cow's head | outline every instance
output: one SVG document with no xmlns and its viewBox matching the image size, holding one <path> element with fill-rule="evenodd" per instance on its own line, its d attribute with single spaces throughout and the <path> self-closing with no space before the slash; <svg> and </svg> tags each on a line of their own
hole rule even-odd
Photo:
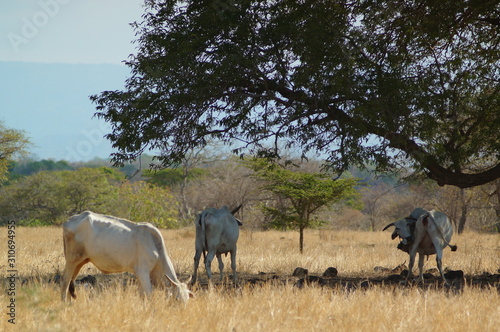
<svg viewBox="0 0 500 332">
<path fill-rule="evenodd" d="M 405 245 L 406 245 L 414 241 L 410 227 L 409 222 L 406 218 L 404 218 L 389 224 L 382 230 L 384 231 L 388 228 L 392 226 L 396 227 L 395 228 L 394 232 L 392 233 L 391 238 L 394 239 L 399 236 L 402 240 L 400 244 Z"/>
<path fill-rule="evenodd" d="M 171 284 L 175 286 L 174 289 L 174 294 L 176 298 L 176 299 L 183 303 L 186 303 L 189 299 L 194 297 L 194 294 L 190 291 L 185 283 L 181 282 L 177 282 L 173 280 L 167 275 L 165 273 L 165 277 L 169 280 Z"/>
</svg>

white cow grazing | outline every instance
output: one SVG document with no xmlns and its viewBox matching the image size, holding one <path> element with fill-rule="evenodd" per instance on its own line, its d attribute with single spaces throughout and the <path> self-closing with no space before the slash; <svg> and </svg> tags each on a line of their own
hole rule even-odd
<svg viewBox="0 0 500 332">
<path fill-rule="evenodd" d="M 177 299 L 185 303 L 192 294 L 188 289 L 186 285 L 178 280 L 172 263 L 167 253 L 162 235 L 157 228 L 148 223 L 136 223 L 123 219 L 98 214 L 86 211 L 78 215 L 73 216 L 63 224 L 63 239 L 66 264 L 61 283 L 61 299 L 65 301 L 69 290 L 71 297 L 76 298 L 74 286 L 74 281 L 81 267 L 90 261 L 103 273 L 112 273 L 127 272 L 134 273 L 139 280 L 144 294 L 149 295 L 152 291 L 152 285 L 167 285 L 171 282 L 175 287 L 174 293 Z"/>
<path fill-rule="evenodd" d="M 397 248 L 409 253 L 410 257 L 408 278 L 411 277 L 416 254 L 419 253 L 419 260 L 418 264 L 419 268 L 419 282 L 423 282 L 423 273 L 424 257 L 430 255 L 436 254 L 436 260 L 438 269 L 444 282 L 447 283 L 442 268 L 442 263 L 443 249 L 449 245 L 452 251 L 456 251 L 457 247 L 449 243 L 453 233 L 453 228 L 448 218 L 445 214 L 433 210 L 429 211 L 421 208 L 417 208 L 412 211 L 409 217 L 401 219 L 393 223 L 388 224 L 383 230 L 388 229 L 391 225 L 396 227 L 391 237 L 394 239 L 399 236 L 402 240 Z"/>
<path fill-rule="evenodd" d="M 233 273 L 233 282 L 236 282 L 236 260 L 237 242 L 239 235 L 239 221 L 233 215 L 240 207 L 231 212 L 226 205 L 220 209 L 214 208 L 209 208 L 203 211 L 198 215 L 195 223 L 196 227 L 195 253 L 194 260 L 194 272 L 191 280 L 191 284 L 195 283 L 197 279 L 197 270 L 202 252 L 205 259 L 205 266 L 209 282 L 211 282 L 212 275 L 211 268 L 211 263 L 215 255 L 218 259 L 220 274 L 220 279 L 222 282 L 224 264 L 223 264 L 221 255 L 231 253 L 231 266 Z"/>
</svg>

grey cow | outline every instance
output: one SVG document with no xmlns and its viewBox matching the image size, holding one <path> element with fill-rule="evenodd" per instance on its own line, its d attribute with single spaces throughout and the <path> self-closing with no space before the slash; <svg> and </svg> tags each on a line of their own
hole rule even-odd
<svg viewBox="0 0 500 332">
<path fill-rule="evenodd" d="M 436 260 L 438 269 L 444 282 L 447 283 L 442 268 L 443 249 L 449 245 L 452 251 L 457 251 L 457 246 L 450 244 L 453 231 L 451 223 L 445 214 L 433 210 L 429 211 L 422 208 L 417 208 L 412 211 L 409 217 L 401 219 L 395 222 L 388 224 L 383 230 L 392 226 L 396 227 L 391 236 L 393 240 L 397 237 L 402 238 L 398 248 L 409 253 L 410 257 L 408 278 L 411 277 L 415 259 L 416 253 L 419 253 L 419 260 L 418 264 L 419 268 L 419 282 L 423 282 L 423 273 L 424 257 L 430 255 L 436 254 Z"/>
<path fill-rule="evenodd" d="M 195 223 L 196 229 L 195 251 L 194 262 L 194 272 L 191 280 L 191 284 L 195 283 L 197 279 L 197 272 L 201 254 L 203 253 L 208 280 L 211 282 L 212 274 L 211 267 L 212 259 L 216 256 L 218 260 L 220 273 L 220 279 L 222 282 L 224 264 L 223 264 L 221 255 L 231 253 L 231 266 L 233 274 L 233 281 L 236 282 L 236 260 L 237 242 L 239 235 L 239 226 L 242 224 L 233 216 L 241 206 L 230 212 L 228 208 L 226 205 L 220 209 L 214 208 L 209 208 L 204 210 L 198 215 Z"/>
</svg>

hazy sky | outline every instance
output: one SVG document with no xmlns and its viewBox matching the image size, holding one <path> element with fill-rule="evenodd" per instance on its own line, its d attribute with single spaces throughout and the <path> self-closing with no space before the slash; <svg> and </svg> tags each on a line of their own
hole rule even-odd
<svg viewBox="0 0 500 332">
<path fill-rule="evenodd" d="M 109 125 L 94 117 L 95 105 L 90 102 L 89 96 L 107 90 L 122 89 L 125 80 L 129 73 L 128 68 L 121 63 L 136 49 L 131 42 L 136 38 L 130 22 L 140 21 L 144 11 L 142 0 L 0 0 L 0 119 L 6 127 L 23 130 L 34 144 L 30 150 L 35 159 L 63 159 L 73 161 L 91 159 L 95 157 L 106 158 L 112 151 L 110 143 L 102 137 L 109 131 Z"/>
<path fill-rule="evenodd" d="M 98 63 L 119 64 L 129 56 L 134 50 L 134 45 L 130 43 L 135 38 L 133 30 L 129 23 L 140 20 L 143 13 L 143 0 L 0 0 L 0 61 L 14 61 L 56 63 Z"/>
</svg>

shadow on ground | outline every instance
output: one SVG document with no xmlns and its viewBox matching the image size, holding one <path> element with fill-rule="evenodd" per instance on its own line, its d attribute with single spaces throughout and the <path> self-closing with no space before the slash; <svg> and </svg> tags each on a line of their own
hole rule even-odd
<svg viewBox="0 0 500 332">
<path fill-rule="evenodd" d="M 384 287 L 397 288 L 418 287 L 424 289 L 431 289 L 449 291 L 460 293 L 466 285 L 483 289 L 500 291 L 500 270 L 495 274 L 484 272 L 478 275 L 464 275 L 463 271 L 446 271 L 447 285 L 443 282 L 436 269 L 426 270 L 423 283 L 417 283 L 414 276 L 409 281 L 406 277 L 408 271 L 403 265 L 392 269 L 381 267 L 375 267 L 373 272 L 362 275 L 340 275 L 335 267 L 330 267 L 322 273 L 311 273 L 306 269 L 298 267 L 290 274 L 282 274 L 270 272 L 260 272 L 256 274 L 238 273 L 238 280 L 235 285 L 232 280 L 226 279 L 222 282 L 218 282 L 219 278 L 218 274 L 214 274 L 214 286 L 218 288 L 238 288 L 249 287 L 291 285 L 300 289 L 306 287 L 320 287 L 349 292 L 359 290 L 365 290 L 375 287 L 380 288 Z M 119 286 L 128 287 L 137 284 L 135 276 L 129 273 L 106 275 L 101 273 L 93 275 L 80 275 L 76 280 L 76 287 L 89 287 L 100 289 L 112 286 Z M 20 276 L 15 278 L 16 287 L 22 287 L 34 282 L 58 284 L 60 278 L 59 274 L 40 276 Z M 209 288 L 206 276 L 201 275 L 198 282 L 194 287 L 194 292 Z M 10 278 L 4 278 L 0 281 L 7 289 L 14 279 Z M 178 279 L 188 282 L 190 275 L 180 275 Z"/>
</svg>

